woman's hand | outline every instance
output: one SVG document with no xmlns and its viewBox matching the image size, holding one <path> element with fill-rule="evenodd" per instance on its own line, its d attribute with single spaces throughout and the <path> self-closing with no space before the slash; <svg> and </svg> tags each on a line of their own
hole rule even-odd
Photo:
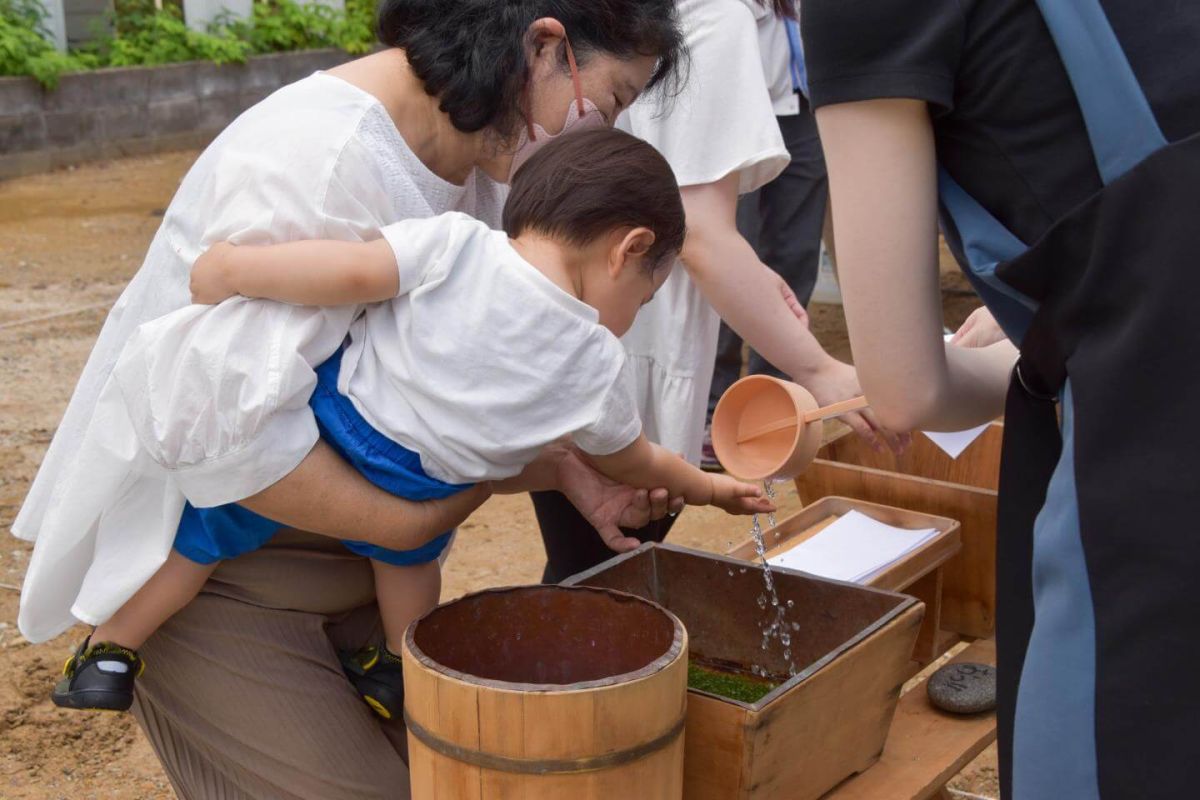
<svg viewBox="0 0 1200 800">
<path fill-rule="evenodd" d="M 215 244 L 198 258 L 193 265 L 190 278 L 190 288 L 193 304 L 216 304 L 239 293 L 235 284 L 235 271 L 231 256 L 236 248 L 230 242 L 220 242 Z"/>
<path fill-rule="evenodd" d="M 950 344 L 968 348 L 980 348 L 989 346 L 1007 338 L 992 314 L 984 305 L 971 313 L 967 319 L 950 340 Z"/>
<path fill-rule="evenodd" d="M 862 391 L 856 371 L 851 365 L 829 358 L 824 364 L 802 379 L 797 379 L 814 397 L 820 406 L 825 406 L 861 395 Z M 911 444 L 911 435 L 907 432 L 899 434 L 882 427 L 871 408 L 837 417 L 868 443 L 876 452 L 882 452 L 884 445 L 899 455 Z"/>
<path fill-rule="evenodd" d="M 620 528 L 638 529 L 669 514 L 677 514 L 684 506 L 683 498 L 669 498 L 666 489 L 645 490 L 635 489 L 607 478 L 593 468 L 574 448 L 570 448 L 558 462 L 558 488 L 597 531 L 608 547 L 618 553 L 631 551 L 642 544 L 638 539 L 626 536 Z"/>
</svg>

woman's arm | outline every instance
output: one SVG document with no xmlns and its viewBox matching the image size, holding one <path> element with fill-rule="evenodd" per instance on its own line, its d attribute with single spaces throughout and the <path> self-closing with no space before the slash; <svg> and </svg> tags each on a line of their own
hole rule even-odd
<svg viewBox="0 0 1200 800">
<path fill-rule="evenodd" d="M 994 418 L 1001 413 L 1014 352 L 1005 342 L 978 350 L 944 345 L 937 251 L 937 178 L 932 126 L 925 103 L 911 100 L 874 100 L 819 108 L 817 116 L 828 167 L 840 280 L 855 360 L 862 386 L 881 422 L 894 429 L 961 430 Z"/>
<path fill-rule="evenodd" d="M 386 300 L 396 296 L 399 290 L 399 279 L 395 255 L 385 238 L 368 242 L 309 240 L 262 246 L 236 246 L 227 242 L 217 243 L 197 259 L 191 272 L 191 290 L 194 303 L 214 304 L 234 295 L 269 299 L 300 305 L 326 306 L 360 304 Z"/>
<path fill-rule="evenodd" d="M 737 481 L 727 476 L 705 473 L 688 463 L 682 458 L 647 440 L 643 433 L 630 445 L 614 454 L 602 456 L 589 455 L 588 458 L 600 472 L 615 480 L 639 488 L 665 487 L 671 494 L 682 497 L 686 503 L 694 505 L 714 505 L 735 514 L 769 513 L 775 508 L 762 494 L 762 488 Z"/>
<path fill-rule="evenodd" d="M 291 527 L 340 539 L 354 539 L 397 550 L 415 549 L 460 524 L 492 494 L 491 484 L 484 483 L 444 499 L 416 502 L 402 499 L 373 485 L 322 441 L 318 441 L 302 462 L 288 475 L 259 493 L 240 501 L 239 505 Z"/>
<path fill-rule="evenodd" d="M 735 172 L 714 183 L 681 188 L 689 228 L 682 257 L 689 274 L 724 321 L 767 360 L 807 388 L 823 406 L 861 394 L 854 368 L 833 358 L 823 350 L 803 320 L 791 306 L 799 304 L 782 279 L 759 260 L 752 247 L 736 229 L 736 214 L 739 175 Z M 882 434 L 893 450 L 902 446 L 899 438 L 879 426 L 870 410 L 841 418 L 859 434 L 878 446 L 877 432 Z"/>
<path fill-rule="evenodd" d="M 494 482 L 493 489 L 498 495 L 551 490 L 560 491 L 575 507 L 614 552 L 624 552 L 635 549 L 643 543 L 639 540 L 625 535 L 622 529 L 636 530 L 664 517 L 681 511 L 685 503 L 682 497 L 672 496 L 666 488 L 637 488 L 612 479 L 597 471 L 588 457 L 564 439 L 550 445 L 519 475 L 507 480 Z"/>
</svg>

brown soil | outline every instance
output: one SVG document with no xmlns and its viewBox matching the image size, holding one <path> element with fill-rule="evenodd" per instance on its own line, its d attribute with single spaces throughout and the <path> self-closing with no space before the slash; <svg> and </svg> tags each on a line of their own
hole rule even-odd
<svg viewBox="0 0 1200 800">
<path fill-rule="evenodd" d="M 112 301 L 137 268 L 162 213 L 196 152 L 186 152 L 112 162 L 0 183 L 0 529 L 9 529 Z M 82 633 L 79 629 L 41 646 L 26 643 L 15 629 L 18 591 L 32 547 L 5 535 L 0 538 L 0 798 L 38 800 L 63 797 L 96 798 L 165 798 L 173 795 L 149 747 L 128 715 L 69 714 L 52 708 L 46 695 L 62 662 Z M 545 558 L 528 500 L 519 496 L 493 498 L 465 525 L 445 571 L 445 598 L 488 586 L 536 582 Z M 691 509 L 680 519 L 671 540 L 679 544 L 720 551 L 747 535 L 747 526 L 711 509 Z M 812 327 L 824 345 L 842 359 L 850 354 L 840 307 L 813 306 Z M 997 797 L 994 750 L 988 751 L 952 783 L 956 788 Z M 978 303 L 960 279 L 944 267 L 943 286 L 947 322 L 956 327 Z M 5 324 L 81 308 L 83 312 L 15 327 Z M 790 492 L 783 501 L 785 511 L 797 503 Z"/>
</svg>

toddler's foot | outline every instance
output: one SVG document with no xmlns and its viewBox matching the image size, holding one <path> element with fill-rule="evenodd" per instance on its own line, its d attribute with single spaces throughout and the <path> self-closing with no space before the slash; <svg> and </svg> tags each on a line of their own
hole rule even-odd
<svg viewBox="0 0 1200 800">
<path fill-rule="evenodd" d="M 145 663 L 136 652 L 109 642 L 91 643 L 88 637 L 64 665 L 62 678 L 52 691 L 52 699 L 56 706 L 64 708 L 121 711 L 127 711 L 132 704 L 134 681 L 144 670 Z"/>
<path fill-rule="evenodd" d="M 340 654 L 342 665 L 347 677 L 369 706 L 381 717 L 388 720 L 401 718 L 403 713 L 404 689 L 401 657 L 394 654 L 384 646 L 367 646 L 355 653 L 344 652 Z"/>
</svg>

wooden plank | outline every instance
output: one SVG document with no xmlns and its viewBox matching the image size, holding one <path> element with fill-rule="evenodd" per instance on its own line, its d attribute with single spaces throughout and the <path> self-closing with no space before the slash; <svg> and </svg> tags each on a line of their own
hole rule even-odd
<svg viewBox="0 0 1200 800">
<path fill-rule="evenodd" d="M 957 459 L 952 459 L 924 435 L 914 435 L 911 446 L 898 456 L 889 450 L 877 452 L 859 437 L 844 430 L 827 441 L 818 457 L 840 463 L 855 465 L 984 489 L 997 490 L 999 478 L 998 468 L 1002 446 L 1003 424 L 997 421 L 992 423 Z"/>
<path fill-rule="evenodd" d="M 698 693 L 688 695 L 685 740 L 684 800 L 741 800 L 746 797 L 746 782 L 750 758 L 746 740 L 746 711 L 740 706 Z"/>
<path fill-rule="evenodd" d="M 951 459 L 924 435 L 915 436 L 911 447 L 898 457 L 889 451 L 877 453 L 854 435 L 835 435 L 827 441 L 808 470 L 795 480 L 802 502 L 809 502 L 828 495 L 839 495 L 907 508 L 956 519 L 961 523 L 962 552 L 945 567 L 943 626 L 963 635 L 982 639 L 994 633 L 996 496 L 1004 424 L 996 421 L 956 459 Z"/>
<path fill-rule="evenodd" d="M 960 550 L 959 524 L 952 518 L 935 516 L 901 507 L 835 496 L 823 497 L 764 533 L 768 559 L 781 554 L 811 538 L 853 509 L 891 526 L 910 529 L 935 528 L 940 534 L 920 548 L 871 578 L 865 585 L 891 591 L 901 591 L 935 570 Z M 753 540 L 749 538 L 726 553 L 732 557 L 750 561 L 758 559 Z"/>
<path fill-rule="evenodd" d="M 996 738 L 996 721 L 993 713 L 970 716 L 955 716 L 935 709 L 928 700 L 925 682 L 921 681 L 901 697 L 881 759 L 870 769 L 848 780 L 824 796 L 823 800 L 925 800 L 936 797 L 945 785 Z M 971 645 L 951 661 L 995 664 L 995 645 L 993 640 L 981 640 Z"/>
<path fill-rule="evenodd" d="M 997 491 L 896 473 L 873 468 L 837 463 L 818 458 L 795 483 L 803 500 L 834 495 L 917 511 L 957 520 L 960 524 L 961 552 L 945 564 L 942 626 L 966 636 L 985 638 L 994 632 L 995 608 L 995 559 L 997 504 Z"/>
<path fill-rule="evenodd" d="M 876 761 L 885 743 L 923 612 L 921 604 L 913 604 L 872 636 L 864 640 L 784 697 L 747 719 L 749 747 L 753 754 L 748 796 L 754 800 L 815 800 L 843 777 L 864 771 Z"/>
<path fill-rule="evenodd" d="M 925 603 L 926 612 L 913 651 L 913 658 L 921 667 L 932 662 L 945 651 L 938 648 L 941 617 L 942 595 L 942 580 L 943 570 L 939 568 L 921 578 L 907 588 L 906 592 Z"/>
</svg>

